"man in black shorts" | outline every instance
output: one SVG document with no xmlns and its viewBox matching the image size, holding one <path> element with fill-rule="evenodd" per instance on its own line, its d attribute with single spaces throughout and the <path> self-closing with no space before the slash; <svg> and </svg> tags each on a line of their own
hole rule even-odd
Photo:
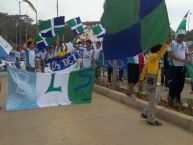
<svg viewBox="0 0 193 145">
<path fill-rule="evenodd" d="M 135 97 L 133 96 L 134 88 L 135 84 L 138 83 L 139 79 L 139 64 L 134 63 L 130 62 L 128 64 L 128 96 L 131 97 Z"/>
</svg>

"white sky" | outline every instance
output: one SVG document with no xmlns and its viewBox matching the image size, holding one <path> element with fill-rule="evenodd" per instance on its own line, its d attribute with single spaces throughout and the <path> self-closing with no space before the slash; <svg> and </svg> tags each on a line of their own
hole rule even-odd
<svg viewBox="0 0 193 145">
<path fill-rule="evenodd" d="M 66 21 L 70 19 L 75 17 L 80 16 L 82 21 L 91 21 L 95 20 L 99 21 L 101 16 L 103 12 L 103 6 L 104 0 L 58 0 L 59 4 L 59 16 L 65 16 L 66 20 Z M 165 0 L 167 5 L 168 13 L 171 25 L 171 27 L 175 30 L 176 30 L 180 22 L 184 16 L 187 11 L 190 10 L 193 14 L 193 0 Z M 38 19 L 44 20 L 56 17 L 56 0 L 30 0 L 36 8 L 38 12 Z M 20 0 L 0 0 L 0 12 L 4 12 L 10 14 L 18 14 L 19 12 L 19 6 L 18 1 Z M 33 18 L 35 21 L 35 15 L 33 11 L 31 9 L 26 3 L 22 3 L 21 6 L 21 14 L 26 14 Z M 190 29 L 193 29 L 193 15 L 191 15 L 190 18 Z"/>
</svg>

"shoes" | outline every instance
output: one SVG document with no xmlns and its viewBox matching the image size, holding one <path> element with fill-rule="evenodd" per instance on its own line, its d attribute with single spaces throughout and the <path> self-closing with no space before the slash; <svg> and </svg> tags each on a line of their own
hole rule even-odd
<svg viewBox="0 0 193 145">
<path fill-rule="evenodd" d="M 137 98 L 132 94 L 128 94 L 126 95 L 130 98 Z"/>
<path fill-rule="evenodd" d="M 148 121 L 146 122 L 150 125 L 155 126 L 162 126 L 162 123 L 156 120 L 152 122 Z"/>
<path fill-rule="evenodd" d="M 123 81 L 122 77 L 121 79 L 120 77 L 119 81 Z"/>
<path fill-rule="evenodd" d="M 141 118 L 146 119 L 147 119 L 147 115 L 146 115 L 143 113 L 141 113 Z"/>
<path fill-rule="evenodd" d="M 142 91 L 139 91 L 138 94 L 141 95 L 147 95 L 147 93 Z"/>
</svg>

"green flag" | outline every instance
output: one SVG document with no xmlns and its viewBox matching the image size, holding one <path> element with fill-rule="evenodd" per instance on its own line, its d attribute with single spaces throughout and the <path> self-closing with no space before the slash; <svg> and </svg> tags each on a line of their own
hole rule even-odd
<svg viewBox="0 0 193 145">
<path fill-rule="evenodd" d="M 190 11 L 188 11 L 179 25 L 177 31 L 176 32 L 179 30 L 186 30 L 187 19 L 189 12 Z"/>
</svg>

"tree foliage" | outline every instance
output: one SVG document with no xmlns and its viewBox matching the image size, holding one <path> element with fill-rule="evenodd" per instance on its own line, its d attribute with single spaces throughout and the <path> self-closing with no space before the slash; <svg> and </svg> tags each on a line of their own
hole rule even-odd
<svg viewBox="0 0 193 145">
<path fill-rule="evenodd" d="M 18 44 L 19 42 L 19 38 L 20 36 L 19 29 L 20 31 L 19 22 L 20 19 L 21 29 L 21 38 L 22 44 L 27 40 L 25 39 L 31 35 L 34 35 L 36 31 L 35 30 L 36 26 L 32 24 L 33 21 L 29 16 L 25 15 L 21 15 L 19 20 L 19 15 L 9 15 L 6 13 L 1 13 L 0 11 L 0 35 L 5 39 L 12 45 L 15 46 L 17 42 Z M 17 40 L 16 38 L 17 36 Z"/>
</svg>

